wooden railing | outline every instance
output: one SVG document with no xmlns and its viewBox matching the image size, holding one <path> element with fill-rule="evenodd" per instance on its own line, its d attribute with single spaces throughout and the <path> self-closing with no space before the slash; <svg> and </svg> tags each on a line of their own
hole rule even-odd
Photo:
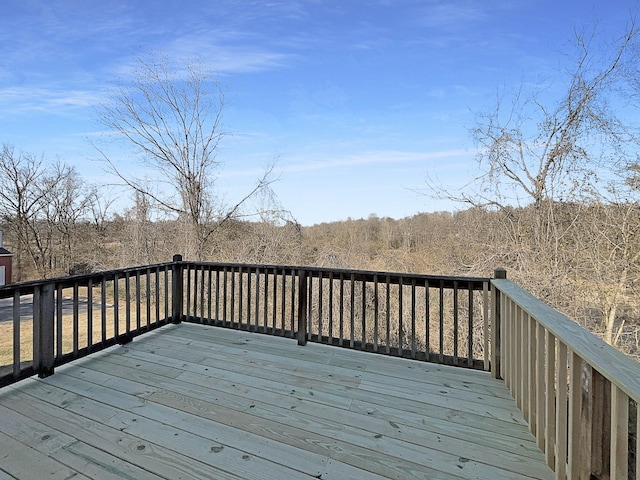
<svg viewBox="0 0 640 480">
<path fill-rule="evenodd" d="M 0 387 L 37 374 L 42 377 L 52 374 L 55 367 L 119 343 L 127 343 L 136 336 L 162 326 L 172 320 L 171 297 L 174 283 L 173 278 L 177 271 L 175 262 L 141 267 L 117 270 L 95 274 L 30 282 L 0 287 L 0 383 Z"/>
<path fill-rule="evenodd" d="M 638 407 L 640 400 L 640 365 L 516 285 L 507 279 L 504 270 L 496 270 L 496 278 L 492 281 L 493 315 L 497 335 L 492 338 L 494 345 L 494 358 L 492 369 L 494 376 L 503 379 L 522 412 L 540 448 L 545 454 L 548 465 L 555 471 L 557 479 L 640 479 L 640 444 L 637 437 L 640 426 Z"/>
<path fill-rule="evenodd" d="M 489 278 L 452 277 L 300 267 L 199 263 L 185 263 L 181 264 L 185 272 L 183 319 L 187 321 L 260 332 L 294 338 L 302 345 L 309 341 L 434 362 L 479 369 L 489 369 L 489 339 L 486 335 L 489 319 Z"/>
<path fill-rule="evenodd" d="M 505 278 L 504 270 L 496 270 L 495 279 L 439 276 L 302 267 L 185 262 L 177 255 L 174 262 L 0 287 L 0 355 L 0 387 L 35 374 L 46 376 L 52 374 L 56 366 L 133 338 L 168 323 L 188 322 L 252 331 L 295 339 L 301 346 L 310 341 L 366 351 L 464 367 L 490 370 L 495 378 L 503 378 L 558 479 L 640 479 L 640 445 L 636 438 L 640 425 L 640 366 Z"/>
<path fill-rule="evenodd" d="M 176 255 L 173 262 L 86 275 L 24 283 L 0 288 L 0 312 L 6 312 L 0 319 L 0 387 L 32 375 L 47 376 L 59 365 L 116 344 L 121 344 L 167 323 L 192 322 L 253 331 L 294 338 L 302 345 L 309 341 L 477 369 L 489 369 L 489 339 L 487 335 L 489 318 L 489 279 L 436 276 L 299 267 L 185 262 Z"/>
</svg>

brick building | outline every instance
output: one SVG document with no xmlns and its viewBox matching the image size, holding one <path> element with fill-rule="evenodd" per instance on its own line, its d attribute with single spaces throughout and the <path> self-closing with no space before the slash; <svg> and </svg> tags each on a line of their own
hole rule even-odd
<svg viewBox="0 0 640 480">
<path fill-rule="evenodd" d="M 1 230 L 0 232 L 0 286 L 11 283 L 12 273 L 12 268 L 13 254 L 4 248 L 3 243 L 3 238 Z"/>
</svg>

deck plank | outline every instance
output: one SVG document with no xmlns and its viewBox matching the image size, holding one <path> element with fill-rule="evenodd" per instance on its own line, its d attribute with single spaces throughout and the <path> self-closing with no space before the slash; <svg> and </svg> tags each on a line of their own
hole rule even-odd
<svg viewBox="0 0 640 480">
<path fill-rule="evenodd" d="M 243 477 L 227 474 L 211 465 L 205 465 L 176 453 L 172 450 L 153 443 L 149 444 L 130 434 L 104 425 L 102 421 L 96 421 L 67 410 L 66 405 L 71 403 L 73 397 L 81 401 L 81 397 L 71 395 L 64 392 L 59 392 L 44 381 L 34 381 L 29 385 L 21 385 L 21 389 L 9 387 L 10 392 L 1 397 L 2 404 L 49 427 L 76 437 L 81 442 L 114 455 L 124 462 L 132 464 L 154 473 L 163 478 L 185 479 L 196 478 L 210 478 L 214 473 L 216 478 L 228 480 L 238 480 Z M 60 404 L 64 404 L 64 409 L 40 398 L 51 400 L 57 397 Z M 45 476 L 27 476 L 23 478 L 45 478 Z M 15 458 L 19 468 L 22 464 Z"/>
<path fill-rule="evenodd" d="M 0 432 L 0 464 L 3 471 L 14 478 L 27 480 L 45 478 L 65 480 L 72 478 L 79 479 L 88 479 L 88 477 L 72 470 L 65 465 L 33 448 L 18 441 L 4 433 Z"/>
<path fill-rule="evenodd" d="M 352 463 L 358 466 L 359 474 L 352 477 L 358 479 L 362 472 L 371 469 L 384 472 L 386 478 L 423 478 L 426 474 L 431 478 L 443 478 L 441 470 L 431 468 L 418 462 L 414 465 L 409 461 L 398 461 L 395 456 L 379 461 L 376 448 L 365 448 L 358 445 L 336 440 L 335 435 L 331 437 L 310 431 L 295 428 L 287 423 L 270 421 L 247 413 L 221 408 L 217 404 L 202 402 L 198 404 L 200 408 L 193 409 L 195 403 L 191 397 L 181 398 L 175 397 L 168 407 L 152 401 L 153 396 L 132 400 L 130 395 L 118 392 L 109 387 L 69 378 L 64 378 L 60 386 L 83 395 L 90 394 L 100 398 L 101 402 L 112 406 L 115 413 L 106 423 L 142 438 L 157 424 L 167 425 L 220 443 L 225 450 L 231 452 L 235 449 L 245 454 L 252 452 L 267 452 L 270 461 L 286 466 L 292 457 L 296 459 L 296 468 L 313 478 L 322 475 L 323 466 L 330 455 L 339 460 L 346 460 L 343 470 Z M 268 473 L 275 467 L 266 463 L 258 469 L 265 478 L 280 478 L 283 472 Z M 104 383 L 106 374 L 102 376 L 93 371 L 91 377 L 97 382 Z M 74 404 L 74 408 L 85 411 L 92 406 Z M 156 439 L 164 433 L 159 431 L 149 434 Z M 126 375 L 129 369 L 119 371 L 113 373 Z M 120 382 L 114 382 L 117 388 L 126 379 L 122 378 Z M 124 407 L 124 411 L 116 413 L 118 406 Z M 234 468 L 224 463 L 224 469 Z M 405 459 L 410 450 L 404 453 Z M 179 410 L 181 415 L 174 415 Z"/>
<path fill-rule="evenodd" d="M 299 416 L 285 411 L 271 419 L 267 419 L 263 413 L 250 408 L 250 414 L 187 396 L 171 395 L 164 395 L 164 405 L 183 411 L 190 411 L 201 418 L 210 418 L 220 423 L 294 446 L 304 444 L 306 450 L 320 450 L 316 453 L 329 456 L 332 452 L 318 447 L 333 443 L 333 447 L 352 452 L 358 451 L 364 459 L 370 457 L 372 453 L 364 451 L 358 447 L 364 447 L 374 451 L 384 450 L 391 454 L 426 466 L 435 465 L 437 471 L 444 471 L 452 474 L 456 472 L 452 467 L 458 468 L 456 462 L 475 446 L 470 442 L 462 442 L 457 439 L 424 435 L 428 443 L 436 446 L 425 453 L 424 448 L 417 448 L 411 443 L 384 436 L 374 431 L 363 436 L 363 426 L 359 423 L 357 428 L 328 421 L 323 422 L 318 420 L 299 422 Z M 501 461 L 511 471 L 507 476 L 502 476 L 499 472 L 486 470 L 482 464 L 468 464 L 469 469 L 477 471 L 479 477 L 487 478 L 490 473 L 492 478 L 517 478 L 511 474 L 523 466 L 518 462 L 519 458 L 506 452 L 497 453 L 489 451 L 485 453 L 483 461 Z M 89 376 L 93 381 L 103 384 L 108 381 L 107 375 L 93 371 Z M 114 394 L 110 389 L 98 385 L 91 387 L 93 392 L 102 388 L 107 390 L 99 394 L 102 401 Z M 383 468 L 368 460 L 359 462 L 360 468 Z M 126 375 L 131 369 L 115 369 L 109 370 L 116 375 Z M 223 441 L 229 445 L 232 432 L 226 432 Z M 289 457 L 293 453 L 299 457 L 305 452 L 285 452 L 283 458 Z M 151 401 L 157 401 L 159 394 L 153 394 L 144 399 Z M 127 398 L 112 401 L 116 405 L 122 405 Z M 274 452 L 274 446 L 264 446 L 260 444 L 252 448 L 271 448 Z M 116 382 L 116 388 L 126 389 L 121 382 Z M 247 436 L 236 446 L 244 447 Z M 65 379 L 64 384 L 69 387 L 69 379 Z M 81 383 L 78 388 L 85 388 L 85 383 Z M 350 456 L 349 462 L 358 461 Z M 200 386 L 206 385 L 206 381 L 201 381 Z M 136 409 L 135 405 L 128 405 L 129 408 Z M 216 379 L 210 378 L 207 382 L 212 382 Z M 524 469 L 529 470 L 525 464 Z"/>
<path fill-rule="evenodd" d="M 400 438 L 405 437 L 415 442 L 427 445 L 433 440 L 435 435 L 455 438 L 457 444 L 467 442 L 483 444 L 504 451 L 528 455 L 536 458 L 539 454 L 538 448 L 528 443 L 528 450 L 524 450 L 510 438 L 495 434 L 485 429 L 475 429 L 468 425 L 462 426 L 446 422 L 427 421 L 424 415 L 408 423 L 404 418 L 389 421 L 377 418 L 366 413 L 355 413 L 352 409 L 346 410 L 317 403 L 304 402 L 286 395 L 265 397 L 266 392 L 256 395 L 239 395 L 236 385 L 216 379 L 215 385 L 202 388 L 202 382 L 192 384 L 173 379 L 164 379 L 155 376 L 153 364 L 148 361 L 141 363 L 141 357 L 135 356 L 130 358 L 136 363 L 129 366 L 142 371 L 134 374 L 134 389 L 138 386 L 139 381 L 162 385 L 166 390 L 152 394 L 149 398 L 164 394 L 190 397 L 195 400 L 214 400 L 220 404 L 242 411 L 264 411 L 261 415 L 286 418 L 286 422 L 299 422 L 303 425 L 327 422 L 347 425 L 356 421 L 360 429 L 365 429 L 373 435 L 381 433 Z M 124 355 L 113 355 L 106 358 L 112 365 L 102 364 L 96 367 L 105 372 L 115 373 L 120 365 L 127 366 L 129 362 Z M 106 385 L 121 384 L 118 388 L 127 388 L 120 381 L 110 382 L 109 377 L 99 379 Z M 96 373 L 86 372 L 87 377 L 96 379 Z M 289 410 L 295 410 L 297 416 L 292 416 Z M 122 372 L 131 375 L 131 370 L 126 369 Z M 397 411 L 399 416 L 403 415 L 403 411 Z M 410 424 L 418 422 L 415 426 Z"/>
<path fill-rule="evenodd" d="M 59 368 L 54 376 L 40 380 L 30 379 L 0 391 L 0 422 L 11 427 L 4 435 L 11 452 L 21 449 L 38 454 L 37 468 L 84 473 L 94 478 L 180 478 L 265 479 L 310 478 L 337 479 L 428 478 L 453 480 L 466 478 L 525 479 L 554 477 L 503 384 L 482 372 L 387 357 L 311 343 L 301 348 L 293 340 L 188 324 L 165 327 L 124 346 L 116 347 Z M 11 455 L 12 469 L 3 470 L 13 476 L 17 467 Z M 21 432 L 18 427 L 23 419 L 27 428 Z"/>
<path fill-rule="evenodd" d="M 326 349 L 319 351 L 312 349 L 301 356 L 294 367 L 294 372 L 298 369 L 304 370 L 307 375 L 323 377 L 332 372 L 341 371 L 353 373 L 354 369 L 345 367 L 345 363 L 354 363 L 355 356 L 360 379 L 381 380 L 387 385 L 398 385 L 404 388 L 406 380 L 419 383 L 426 383 L 456 389 L 462 394 L 470 392 L 511 400 L 511 397 L 501 382 L 495 380 L 487 373 L 472 383 L 467 381 L 467 376 L 458 376 L 458 368 L 420 362 L 411 362 L 401 359 L 339 348 L 330 350 L 328 355 Z M 223 344 L 227 335 L 194 335 L 193 332 L 176 330 L 176 335 L 189 341 L 189 348 L 200 350 L 202 355 L 206 356 L 202 363 L 209 365 L 213 362 L 224 360 L 230 352 L 236 358 L 241 357 L 237 352 L 250 344 L 251 354 L 246 356 L 252 367 L 265 366 L 270 369 L 285 367 L 287 372 L 291 372 L 291 363 L 278 358 L 286 359 L 287 340 L 280 338 L 278 343 L 266 344 L 259 339 L 247 339 L 239 345 L 237 341 L 229 345 Z M 371 364 L 367 361 L 372 355 L 376 358 L 374 373 L 369 370 Z M 319 373 L 317 363 L 323 364 L 323 368 Z M 157 341 L 164 341 L 159 336 Z M 338 381 L 334 375 L 333 381 Z M 305 366 L 311 366 L 305 370 Z"/>
<path fill-rule="evenodd" d="M 457 402 L 455 395 L 447 400 L 441 387 L 434 391 L 432 384 L 423 385 L 423 391 L 416 393 L 415 383 L 419 382 L 421 372 L 415 371 L 412 379 L 405 382 L 405 388 L 415 393 L 409 398 L 403 394 L 404 390 L 397 382 L 393 389 L 386 389 L 386 394 L 373 396 L 363 391 L 349 391 L 349 398 L 354 399 L 370 400 L 379 404 L 383 402 L 395 405 L 399 402 L 403 402 L 405 408 L 418 413 L 422 413 L 446 420 L 460 423 L 466 426 L 473 424 L 490 431 L 494 429 L 512 431 L 510 423 L 514 422 L 525 425 L 521 416 L 513 415 L 513 399 L 509 398 L 499 402 L 489 402 L 494 404 L 495 408 L 487 408 L 486 396 L 474 395 L 471 403 L 463 399 L 457 406 L 452 406 L 450 402 Z M 179 361 L 179 365 L 188 371 L 181 374 L 181 378 L 197 383 L 197 375 L 211 375 L 211 368 L 207 366 L 193 365 L 185 368 L 182 353 L 174 354 L 176 350 L 157 341 L 140 348 L 148 352 L 162 351 L 163 356 Z M 323 365 L 324 376 L 321 380 L 329 383 L 328 389 L 332 391 L 339 388 L 335 386 L 333 380 L 340 371 L 350 371 L 362 384 L 362 378 L 367 372 L 349 370 L 342 367 L 334 367 L 333 371 Z M 246 380 L 254 386 L 263 385 L 265 389 L 279 389 L 278 385 L 266 384 L 264 378 L 274 378 L 272 371 L 262 372 L 253 365 L 246 374 L 256 378 Z M 282 379 L 282 374 L 298 377 L 304 365 L 308 363 L 296 358 L 295 366 L 291 367 L 289 372 L 284 371 L 274 377 Z M 373 359 L 376 367 L 380 364 L 399 360 L 403 364 L 415 362 L 376 355 Z M 234 355 L 234 365 L 224 365 L 224 371 L 215 375 L 219 381 L 231 371 L 237 368 L 237 359 L 242 357 Z M 323 383 L 296 378 L 303 386 L 314 386 L 321 391 Z M 385 384 L 381 383 L 392 377 L 379 375 L 382 379 L 374 383 L 374 388 L 385 393 Z M 527 440 L 531 438 L 530 433 L 522 428 L 517 431 L 521 439 Z M 346 390 L 339 390 L 334 402 L 344 401 Z M 311 350 L 317 347 L 325 349 L 336 350 L 330 347 L 309 344 L 305 349 Z M 310 364 L 308 371 L 318 372 L 317 364 Z M 458 392 L 457 395 L 466 397 L 471 395 L 467 392 Z M 395 397 L 392 391 L 401 392 L 402 397 Z M 455 367 L 440 367 L 446 369 L 461 370 Z M 486 377 L 486 372 L 473 372 Z M 202 352 L 197 352 L 198 359 L 202 357 Z M 442 418 L 442 414 L 448 414 L 447 418 Z M 211 365 L 205 359 L 204 365 Z M 330 378 L 326 372 L 332 372 Z M 194 346 L 189 343 L 189 349 Z M 366 358 L 372 358 L 369 353 Z M 506 426 L 501 422 L 508 422 Z M 372 373 L 371 378 L 375 378 Z M 461 407 L 466 405 L 466 409 Z"/>
<path fill-rule="evenodd" d="M 107 480 L 157 480 L 162 478 L 126 462 L 122 462 L 116 457 L 96 448 L 87 445 L 68 435 L 50 428 L 26 416 L 0 405 L 0 415 L 3 421 L 2 426 L 3 433 L 55 459 L 75 471 L 84 473 L 90 478 L 97 478 Z"/>
</svg>

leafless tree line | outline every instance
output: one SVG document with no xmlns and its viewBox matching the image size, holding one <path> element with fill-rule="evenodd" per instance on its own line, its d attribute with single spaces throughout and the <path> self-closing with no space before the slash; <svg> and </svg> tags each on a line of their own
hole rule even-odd
<svg viewBox="0 0 640 480">
<path fill-rule="evenodd" d="M 217 232 L 205 260 L 271 264 L 307 265 L 435 274 L 490 276 L 496 266 L 506 267 L 510 278 L 615 345 L 627 345 L 628 352 L 637 352 L 640 323 L 640 276 L 639 259 L 640 209 L 636 203 L 592 203 L 557 203 L 553 206 L 557 230 L 565 233 L 542 244 L 535 231 L 539 210 L 533 206 L 496 210 L 483 207 L 474 207 L 458 212 L 427 213 L 397 220 L 372 216 L 367 219 L 351 220 L 301 227 L 293 222 L 231 220 Z M 146 215 L 143 201 L 124 212 L 114 213 L 105 220 L 95 213 L 95 196 L 74 195 L 74 215 L 55 216 L 50 205 L 40 211 L 33 200 L 47 182 L 32 182 L 32 190 L 19 196 L 22 202 L 12 215 L 3 214 L 2 223 L 7 246 L 15 253 L 23 279 L 79 273 L 85 269 L 98 270 L 167 261 L 183 244 L 183 226 L 179 220 L 154 220 Z M 58 198 L 52 205 L 64 205 Z M 48 190 L 46 199 L 55 193 Z"/>
<path fill-rule="evenodd" d="M 46 277 L 57 271 L 69 271 L 75 262 L 78 230 L 77 225 L 80 220 L 85 218 L 89 212 L 98 210 L 100 202 L 95 188 L 84 185 L 80 176 L 74 168 L 60 162 L 49 164 L 31 154 L 16 151 L 14 147 L 4 144 L 0 153 L 0 219 L 15 247 L 16 268 L 17 280 L 27 279 L 28 262 L 38 277 Z"/>
</svg>

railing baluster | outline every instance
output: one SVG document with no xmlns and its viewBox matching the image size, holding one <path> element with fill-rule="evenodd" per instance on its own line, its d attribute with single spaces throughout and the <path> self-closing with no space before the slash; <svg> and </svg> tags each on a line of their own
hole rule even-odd
<svg viewBox="0 0 640 480">
<path fill-rule="evenodd" d="M 504 306 L 506 313 L 504 320 L 505 328 L 508 332 L 508 341 L 506 342 L 506 346 L 509 358 L 507 362 L 509 384 L 509 388 L 512 395 L 515 399 L 516 393 L 516 385 L 518 381 L 516 374 L 516 369 L 517 321 L 515 310 L 515 303 L 509 299 L 504 298 Z"/>
<path fill-rule="evenodd" d="M 323 277 L 321 271 L 318 278 L 319 285 L 318 286 L 318 338 L 319 342 L 322 342 L 323 334 Z"/>
<path fill-rule="evenodd" d="M 250 330 L 251 324 L 251 318 L 252 313 L 251 310 L 252 288 L 252 280 L 253 274 L 250 267 L 247 271 L 247 322 L 246 320 L 247 329 Z M 293 311 L 292 313 L 292 319 L 293 317 Z"/>
<path fill-rule="evenodd" d="M 207 270 L 208 283 L 207 286 L 207 323 L 209 326 L 212 322 L 212 282 L 213 272 L 210 266 Z"/>
<path fill-rule="evenodd" d="M 259 303 L 260 295 L 260 269 L 256 268 L 255 297 L 255 331 L 259 331 L 260 302 Z"/>
<path fill-rule="evenodd" d="M 490 369 L 490 353 L 489 349 L 490 339 L 489 331 L 490 326 L 489 317 L 489 282 L 485 281 L 483 283 L 482 295 L 483 321 L 483 354 L 484 370 L 487 371 Z M 494 330 L 493 334 L 496 334 Z"/>
<path fill-rule="evenodd" d="M 191 279 L 193 286 L 192 290 L 193 298 L 192 297 L 193 304 L 193 311 L 192 309 L 193 317 L 194 322 L 196 318 L 198 313 L 198 305 L 197 301 L 198 291 L 198 267 L 199 266 L 195 265 L 189 268 L 190 273 L 189 278 L 190 284 L 188 284 L 189 288 L 191 287 Z M 191 301 L 191 297 L 188 293 L 187 297 L 189 302 Z"/>
<path fill-rule="evenodd" d="M 467 342 L 468 354 L 467 358 L 467 362 L 468 366 L 473 366 L 473 345 L 474 323 L 473 318 L 474 316 L 473 287 L 471 282 L 468 282 L 467 286 L 468 290 L 468 307 Z"/>
<path fill-rule="evenodd" d="M 285 320 L 286 312 L 286 270 L 283 268 L 281 271 L 281 276 L 282 280 L 281 287 L 281 336 L 285 336 L 286 328 L 286 318 Z"/>
<path fill-rule="evenodd" d="M 536 417 L 535 434 L 538 446 L 544 452 L 544 436 L 545 414 L 545 383 L 546 379 L 545 370 L 545 334 L 543 326 L 536 322 L 536 355 L 535 359 L 536 363 L 535 394 L 536 403 L 535 412 Z"/>
<path fill-rule="evenodd" d="M 90 278 L 87 283 L 87 347 L 89 352 L 91 352 L 93 344 L 93 283 Z"/>
<path fill-rule="evenodd" d="M 291 292 L 290 307 L 291 331 L 291 335 L 294 336 L 294 332 L 296 328 L 295 325 L 296 293 L 296 273 L 294 269 L 290 269 L 290 288 Z"/>
<path fill-rule="evenodd" d="M 570 350 L 569 355 L 570 366 L 569 371 L 569 385 L 568 418 L 569 427 L 568 442 L 568 470 L 569 478 L 579 478 L 579 470 L 580 464 L 590 464 L 590 457 L 582 458 L 580 448 L 580 437 L 581 429 L 588 427 L 582 424 L 581 420 L 582 406 L 582 386 L 581 382 L 582 370 L 582 362 L 580 357 L 574 352 Z"/>
<path fill-rule="evenodd" d="M 269 296 L 268 292 L 269 286 L 269 272 L 268 268 L 264 268 L 264 283 L 263 316 L 264 332 L 268 334 L 268 325 L 269 321 L 268 310 L 268 302 Z"/>
<path fill-rule="evenodd" d="M 520 396 L 521 373 L 520 374 L 521 360 L 521 356 L 520 349 L 521 345 L 520 326 L 520 308 L 511 299 L 507 304 L 511 314 L 506 318 L 512 318 L 514 319 L 511 326 L 511 338 L 509 344 L 511 356 L 513 360 L 510 365 L 512 365 L 510 375 L 512 383 L 513 395 L 516 402 L 518 404 Z M 521 404 L 519 404 L 520 409 Z"/>
<path fill-rule="evenodd" d="M 185 266 L 182 272 L 182 277 L 176 279 L 176 285 L 182 286 L 186 280 L 187 285 L 186 298 L 185 302 L 184 291 L 181 286 L 179 295 L 181 296 L 178 299 L 174 294 L 174 302 L 179 302 L 179 308 L 181 311 L 177 314 L 182 319 L 182 308 L 186 306 L 186 312 L 184 312 L 187 322 L 191 321 L 190 320 L 191 308 L 191 267 Z"/>
<path fill-rule="evenodd" d="M 378 353 L 379 343 L 379 296 L 378 279 L 378 275 L 374 275 L 374 321 L 373 344 L 373 348 L 374 352 Z"/>
<path fill-rule="evenodd" d="M 457 366 L 459 363 L 458 347 L 459 337 L 459 316 L 458 293 L 458 282 L 454 280 L 453 289 L 453 333 L 454 347 L 453 345 L 454 364 Z"/>
<path fill-rule="evenodd" d="M 362 329 L 361 336 L 361 350 L 366 350 L 366 341 L 367 343 L 366 336 L 367 331 L 366 320 L 366 280 L 362 280 L 361 283 L 361 331 Z"/>
<path fill-rule="evenodd" d="M 107 290 L 107 284 L 106 275 L 101 276 L 101 291 L 100 298 L 101 304 L 101 341 L 102 343 L 106 342 L 107 336 L 107 302 L 106 298 Z M 59 355 L 60 350 L 58 350 Z"/>
<path fill-rule="evenodd" d="M 403 356 L 404 345 L 404 341 L 403 310 L 403 282 L 402 277 L 398 277 L 398 352 L 399 356 Z"/>
<path fill-rule="evenodd" d="M 145 286 L 145 294 L 146 298 L 145 305 L 146 312 L 145 313 L 146 317 L 145 326 L 145 330 L 148 331 L 150 326 L 151 318 L 151 270 L 148 268 L 144 270 Z"/>
<path fill-rule="evenodd" d="M 74 282 L 72 293 L 72 306 L 73 342 L 73 354 L 76 358 L 78 354 L 79 344 L 79 288 L 77 282 Z"/>
<path fill-rule="evenodd" d="M 344 274 L 340 272 L 340 285 L 339 308 L 339 346 L 343 346 L 344 332 Z"/>
<path fill-rule="evenodd" d="M 200 324 L 206 323 L 205 320 L 205 274 L 204 265 L 200 269 Z"/>
<path fill-rule="evenodd" d="M 328 340 L 329 344 L 333 344 L 333 324 L 334 316 L 333 318 L 334 303 L 333 299 L 334 291 L 334 279 L 333 272 L 329 272 L 329 305 L 328 328 Z"/>
<path fill-rule="evenodd" d="M 414 277 L 411 282 L 411 329 L 412 333 L 411 338 L 411 358 L 416 359 L 416 280 Z"/>
<path fill-rule="evenodd" d="M 568 439 L 567 434 L 567 417 L 567 402 L 568 398 L 567 391 L 567 345 L 558 339 L 558 351 L 556 367 L 557 388 L 556 405 L 556 440 L 555 444 L 556 454 L 556 479 L 563 480 L 567 478 L 567 471 L 566 473 Z"/>
<path fill-rule="evenodd" d="M 274 267 L 273 272 L 273 285 L 272 289 L 273 293 L 272 302 L 272 334 L 276 336 L 277 328 L 277 285 L 277 281 L 278 277 L 277 268 Z"/>
<path fill-rule="evenodd" d="M 238 315 L 237 328 L 242 330 L 243 318 L 244 286 L 243 269 L 241 265 L 238 269 L 239 292 L 238 299 Z"/>
<path fill-rule="evenodd" d="M 56 288 L 55 303 L 56 301 L 56 358 L 61 358 L 64 353 L 63 334 L 64 336 L 63 319 L 63 291 L 62 286 L 58 284 Z"/>
<path fill-rule="evenodd" d="M 557 392 L 555 376 L 556 368 L 556 341 L 554 336 L 547 330 L 545 334 L 546 359 L 545 370 L 545 375 L 546 379 L 545 386 L 545 417 L 544 440 L 544 448 L 546 463 L 550 468 L 555 469 L 555 456 L 556 420 L 556 398 Z"/>
<path fill-rule="evenodd" d="M 131 327 L 131 306 L 130 283 L 130 272 L 127 271 L 125 274 L 125 334 L 129 334 Z M 187 318 L 188 316 L 188 309 L 187 311 Z M 187 287 L 189 288 L 190 283 Z"/>
<path fill-rule="evenodd" d="M 154 284 L 155 314 L 155 324 L 159 324 L 161 320 L 160 315 L 160 288 L 161 284 L 160 277 L 160 266 L 156 266 L 154 274 Z"/>
<path fill-rule="evenodd" d="M 527 376 L 529 381 L 527 387 L 527 402 L 529 406 L 529 413 L 525 418 L 529 424 L 529 430 L 535 437 L 536 431 L 536 378 L 538 374 L 538 365 L 536 361 L 536 341 L 535 324 L 530 314 L 526 314 L 527 342 L 525 345 L 525 350 L 528 350 L 527 355 Z"/>
<path fill-rule="evenodd" d="M 610 447 L 611 457 L 611 479 L 619 480 L 617 479 L 626 480 L 628 477 L 628 439 L 629 431 L 628 427 L 629 415 L 629 397 L 615 385 L 611 383 L 611 443 Z"/>
<path fill-rule="evenodd" d="M 523 406 L 523 386 L 526 381 L 525 375 L 523 370 L 526 363 L 525 359 L 526 351 L 524 340 L 523 315 L 523 311 L 520 306 L 516 306 L 516 336 L 515 340 L 512 344 L 513 349 L 517 346 L 515 366 L 515 369 L 512 375 L 512 378 L 516 379 L 514 383 L 515 385 L 515 399 L 518 407 L 522 412 Z"/>
<path fill-rule="evenodd" d="M 506 385 L 512 396 L 514 395 L 514 389 L 513 372 L 515 365 L 515 361 L 513 353 L 513 344 L 515 340 L 514 334 L 515 330 L 515 318 L 512 314 L 512 309 L 513 303 L 508 297 L 501 295 L 501 303 L 500 305 L 502 309 L 501 322 L 503 332 L 502 337 L 502 345 L 506 360 L 502 363 L 504 371 L 504 376 Z"/>
<path fill-rule="evenodd" d="M 299 270 L 298 273 L 299 278 L 298 291 L 298 314 L 297 337 L 298 345 L 306 345 L 307 341 L 307 336 L 308 326 L 307 322 L 308 318 L 308 306 L 307 304 L 310 297 L 309 295 L 308 284 L 307 271 L 303 270 Z"/>
<path fill-rule="evenodd" d="M 21 320 L 20 316 L 21 304 L 21 300 L 20 289 L 15 289 L 13 297 L 12 319 L 13 325 L 13 375 L 16 380 L 19 376 L 21 368 Z"/>
<path fill-rule="evenodd" d="M 440 279 L 439 292 L 439 362 L 442 363 L 444 362 L 444 281 Z"/>
<path fill-rule="evenodd" d="M 388 356 L 390 354 L 391 344 L 390 337 L 391 339 L 391 333 L 390 328 L 391 318 L 390 295 L 390 277 L 388 274 L 386 277 L 386 342 L 385 340 L 386 346 L 385 351 Z"/>
<path fill-rule="evenodd" d="M 224 267 L 223 272 L 223 290 L 222 294 L 223 296 L 222 307 L 222 311 L 223 315 L 222 318 L 223 324 L 226 328 L 228 326 L 227 319 L 227 305 L 228 301 L 227 292 L 228 276 L 227 271 L 227 267 Z"/>
<path fill-rule="evenodd" d="M 136 330 L 139 330 L 141 327 L 141 290 L 140 273 L 137 269 L 135 276 L 135 286 L 136 308 Z"/>
<path fill-rule="evenodd" d="M 164 316 L 165 320 L 169 321 L 169 267 L 167 266 L 164 270 Z"/>
<path fill-rule="evenodd" d="M 355 280 L 355 276 L 352 272 L 350 275 L 350 338 L 350 348 L 354 348 L 355 340 Z"/>
<path fill-rule="evenodd" d="M 540 450 L 544 451 L 544 440 L 545 408 L 545 378 L 544 361 L 546 356 L 544 348 L 544 330 L 538 322 L 533 322 L 536 332 L 535 339 L 536 337 L 535 353 L 536 375 L 534 387 L 535 397 L 535 429 L 534 434 L 538 443 Z"/>
<path fill-rule="evenodd" d="M 236 296 L 235 292 L 236 288 L 236 269 L 232 266 L 230 270 L 231 280 L 231 287 L 230 310 L 230 325 L 233 327 L 234 324 L 238 323 L 236 319 L 235 312 Z"/>
<path fill-rule="evenodd" d="M 430 339 L 430 329 L 431 325 L 430 320 L 430 284 L 428 278 L 425 282 L 425 360 L 430 361 L 431 342 Z"/>
</svg>

